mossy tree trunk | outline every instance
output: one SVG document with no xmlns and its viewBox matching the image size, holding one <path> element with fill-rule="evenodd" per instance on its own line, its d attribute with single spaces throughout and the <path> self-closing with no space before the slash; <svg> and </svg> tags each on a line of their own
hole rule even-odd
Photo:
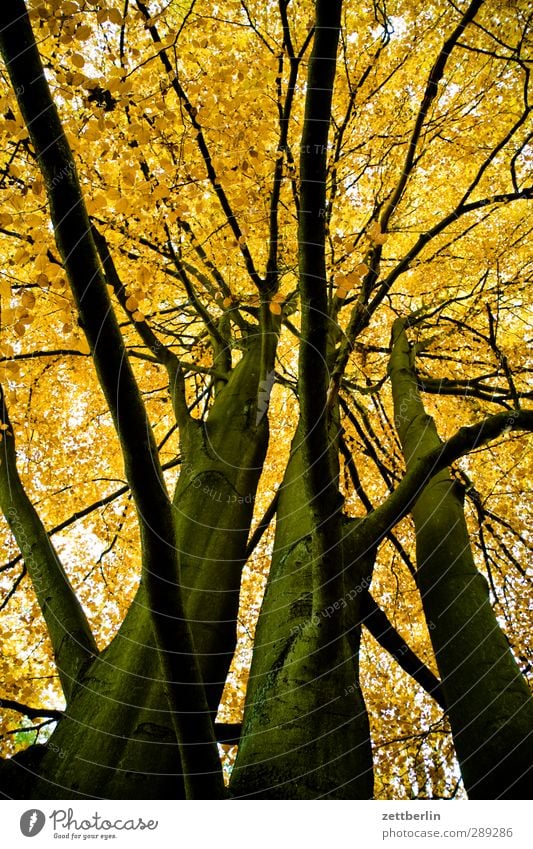
<svg viewBox="0 0 533 849">
<path fill-rule="evenodd" d="M 330 559 L 338 563 L 333 579 L 345 589 L 325 607 L 317 606 L 313 592 L 314 578 L 313 546 L 314 516 L 308 502 L 307 473 L 302 444 L 302 429 L 298 428 L 279 498 L 272 563 L 255 636 L 252 666 L 248 685 L 241 742 L 230 786 L 232 796 L 255 798 L 371 798 L 373 785 L 372 758 L 367 713 L 359 684 L 358 661 L 362 593 L 370 584 L 375 553 L 372 546 L 365 547 L 360 523 L 348 520 L 341 522 L 342 530 Z M 333 440 L 330 455 L 335 458 L 337 445 Z"/>
<path fill-rule="evenodd" d="M 15 760 L 10 770 L 8 795 L 29 798 L 175 798 L 184 794 L 179 752 L 154 638 L 152 617 L 143 582 L 121 627 L 111 644 L 73 681 L 64 716 L 47 745 Z M 182 457 L 181 472 L 174 499 L 181 588 L 213 720 L 217 710 L 236 642 L 236 623 L 241 575 L 259 476 L 263 466 L 268 434 L 266 415 L 256 424 L 261 345 L 259 336 L 250 340 L 249 347 L 217 398 L 204 425 L 190 419 Z"/>
<path fill-rule="evenodd" d="M 465 787 L 470 798 L 530 798 L 533 767 L 533 699 L 497 620 L 490 602 L 487 581 L 475 567 L 465 518 L 461 488 L 444 468 L 423 488 L 412 509 L 416 533 L 417 582 L 442 682 L 442 688 Z M 393 345 L 390 363 L 396 426 L 402 445 L 408 470 L 415 467 L 418 460 L 438 450 L 441 444 L 433 419 L 426 412 L 418 390 L 413 360 L 403 321 L 396 320 L 393 331 Z"/>
</svg>

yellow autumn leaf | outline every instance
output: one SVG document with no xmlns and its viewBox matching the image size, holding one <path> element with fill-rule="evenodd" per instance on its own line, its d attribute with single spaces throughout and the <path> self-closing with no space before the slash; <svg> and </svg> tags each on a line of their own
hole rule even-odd
<svg viewBox="0 0 533 849">
<path fill-rule="evenodd" d="M 126 307 L 128 311 L 132 312 L 136 310 L 138 306 L 138 302 L 137 298 L 133 296 L 129 296 L 126 301 Z"/>
<path fill-rule="evenodd" d="M 26 289 L 21 296 L 21 301 L 22 305 L 28 309 L 33 309 L 34 305 L 35 307 L 36 299 L 34 293 Z"/>
</svg>

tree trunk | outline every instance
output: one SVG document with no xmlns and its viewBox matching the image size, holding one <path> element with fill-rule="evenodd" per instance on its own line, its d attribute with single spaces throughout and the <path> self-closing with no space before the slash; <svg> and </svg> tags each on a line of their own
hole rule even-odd
<svg viewBox="0 0 533 849">
<path fill-rule="evenodd" d="M 179 754 L 154 639 L 151 613 L 142 583 L 123 623 L 110 645 L 96 658 L 74 691 L 65 713 L 47 745 L 10 764 L 5 791 L 10 797 L 33 798 L 181 798 L 184 794 Z M 182 590 L 186 615 L 191 618 L 191 629 L 214 720 L 235 647 L 240 579 L 259 477 L 262 469 L 268 438 L 267 416 L 256 422 L 261 342 L 256 338 L 232 373 L 225 387 L 219 393 L 205 425 L 190 420 L 183 442 L 182 468 L 174 499 Z M 34 758 L 31 768 L 24 765 Z"/>
<path fill-rule="evenodd" d="M 347 522 L 344 539 L 338 541 L 338 557 L 344 544 L 344 595 L 328 608 L 317 610 L 314 605 L 312 547 L 313 517 L 307 499 L 300 427 L 293 442 L 292 453 L 280 493 L 272 565 L 256 631 L 252 665 L 248 685 L 241 742 L 230 785 L 231 794 L 237 797 L 297 799 L 333 798 L 356 799 L 371 798 L 373 788 L 369 725 L 358 676 L 358 651 L 360 635 L 359 611 L 362 589 L 369 585 L 375 552 L 365 550 L 353 522 Z"/>
<path fill-rule="evenodd" d="M 258 413 L 259 383 L 261 364 L 261 336 L 250 338 L 248 350 L 235 368 L 227 385 L 221 390 L 205 423 L 191 419 L 181 429 L 182 467 L 174 499 L 174 509 L 179 549 L 178 558 L 186 618 L 190 625 L 211 712 L 216 716 L 223 688 L 236 645 L 236 630 L 241 574 L 245 559 L 245 551 L 254 509 L 256 490 L 263 467 L 268 441 L 268 417 Z"/>
<path fill-rule="evenodd" d="M 516 663 L 490 603 L 487 582 L 474 565 L 459 486 L 445 469 L 435 475 L 422 491 L 412 510 L 416 533 L 417 581 L 439 671 L 457 753 L 466 789 L 470 798 L 492 799 L 501 798 L 517 799 L 530 797 L 533 766 L 533 699 Z M 408 468 L 441 444 L 433 419 L 427 415 L 418 391 L 408 343 L 402 321 L 396 321 L 394 328 L 390 371 L 394 396 L 395 420 Z"/>
</svg>

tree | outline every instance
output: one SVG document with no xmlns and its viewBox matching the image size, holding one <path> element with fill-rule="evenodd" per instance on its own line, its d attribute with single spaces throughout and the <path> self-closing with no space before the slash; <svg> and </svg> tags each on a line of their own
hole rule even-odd
<svg viewBox="0 0 533 849">
<path fill-rule="evenodd" d="M 4 77 L 2 169 L 2 423 L 0 505 L 6 519 L 3 618 L 5 632 L 4 759 L 0 763 L 3 796 L 45 798 L 323 798 L 450 797 L 460 792 L 449 733 L 469 798 L 525 798 L 531 782 L 533 703 L 523 672 L 527 672 L 525 434 L 533 428 L 525 330 L 530 271 L 527 165 L 530 158 L 530 11 L 525 3 L 373 2 L 352 8 L 338 0 L 299 4 L 203 3 L 161 5 L 97 0 L 56 3 L 12 1 L 0 13 Z"/>
</svg>

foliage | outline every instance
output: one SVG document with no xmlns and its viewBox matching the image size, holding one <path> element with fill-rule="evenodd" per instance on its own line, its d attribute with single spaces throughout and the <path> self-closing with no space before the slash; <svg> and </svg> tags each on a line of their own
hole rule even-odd
<svg viewBox="0 0 533 849">
<path fill-rule="evenodd" d="M 299 276 L 300 173 L 308 72 L 315 22 L 314 3 L 204 2 L 148 3 L 106 0 L 31 0 L 28 8 L 45 71 L 73 155 L 89 217 L 113 259 L 117 280 L 107 271 L 108 289 L 153 431 L 169 492 L 185 473 L 164 349 L 177 356 L 185 377 L 186 401 L 196 420 L 204 420 L 266 309 L 278 338 L 274 375 L 264 375 L 257 414 L 268 410 L 270 442 L 254 504 L 253 532 L 281 486 L 302 399 Z M 525 1 L 485 3 L 446 50 L 468 5 L 439 0 L 344 3 L 327 152 L 325 234 L 328 376 L 342 423 L 339 482 L 347 517 L 363 517 L 395 490 L 405 471 L 387 372 L 393 321 L 407 316 L 419 387 L 442 440 L 494 413 L 518 411 L 531 398 L 527 295 L 531 279 L 531 11 Z M 1 277 L 0 377 L 16 441 L 18 473 L 56 548 L 101 650 L 117 632 L 138 587 L 142 563 L 138 521 L 113 420 L 91 361 L 91 353 L 50 223 L 47 188 L 6 72 L 2 74 L 0 96 Z M 467 521 L 476 565 L 489 581 L 492 604 L 524 676 L 531 672 L 526 565 L 529 548 L 531 458 L 523 432 L 506 432 L 452 463 L 452 476 L 463 488 Z M 367 630 L 362 632 L 361 681 L 371 721 L 377 798 L 452 798 L 464 794 L 446 715 Z M 48 630 L 15 540 L 4 524 L 0 581 L 1 698 L 36 707 L 63 707 Z M 402 638 L 425 665 L 438 674 L 415 578 L 415 539 L 411 517 L 403 517 L 379 544 L 371 594 Z M 259 610 L 273 550 L 273 521 L 246 560 L 241 587 L 237 645 L 218 720 L 240 723 Z M 3 755 L 10 755 L 28 743 L 27 720 L 7 709 L 0 714 Z M 228 773 L 236 748 L 224 748 Z"/>
</svg>

